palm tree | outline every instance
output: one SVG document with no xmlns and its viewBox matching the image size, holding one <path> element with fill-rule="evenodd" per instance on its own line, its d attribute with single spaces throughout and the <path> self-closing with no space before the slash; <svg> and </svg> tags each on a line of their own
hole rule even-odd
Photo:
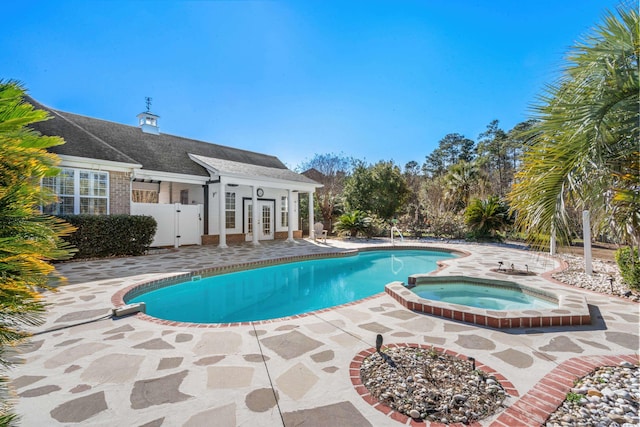
<svg viewBox="0 0 640 427">
<path fill-rule="evenodd" d="M 638 224 L 638 186 L 624 185 L 625 194 L 620 192 L 620 186 L 629 183 L 619 178 L 631 170 L 637 177 L 638 169 L 633 169 L 633 159 L 637 159 L 640 131 L 638 59 L 640 55 L 638 31 L 639 20 L 637 10 L 619 7 L 616 15 L 608 12 L 603 22 L 590 32 L 583 41 L 572 48 L 568 57 L 568 65 L 557 83 L 548 86 L 535 109 L 539 120 L 532 130 L 533 140 L 524 153 L 522 164 L 510 195 L 510 203 L 517 213 L 517 223 L 540 246 L 553 232 L 567 242 L 569 235 L 566 206 L 570 202 L 579 208 L 591 210 L 596 229 L 613 223 L 624 232 L 624 239 L 631 244 L 638 244 L 638 225 L 628 228 L 627 224 Z M 626 204 L 630 199 L 636 200 L 635 208 L 629 209 Z"/>
<path fill-rule="evenodd" d="M 509 212 L 509 207 L 505 204 L 495 195 L 486 199 L 475 199 L 470 203 L 465 212 L 465 222 L 474 238 L 481 239 L 501 239 L 496 233 L 505 229 L 511 226 L 512 222 Z"/>
<path fill-rule="evenodd" d="M 444 177 L 445 183 L 445 199 L 449 202 L 452 209 L 456 212 L 466 208 L 472 196 L 479 195 L 486 181 L 476 163 L 470 163 L 462 161 L 451 167 Z"/>
<path fill-rule="evenodd" d="M 44 306 L 36 289 L 46 287 L 55 269 L 48 261 L 54 259 L 63 259 L 72 253 L 60 237 L 73 231 L 72 227 L 58 219 L 40 214 L 39 206 L 51 200 L 52 195 L 43 193 L 40 183 L 42 177 L 55 175 L 58 171 L 55 166 L 58 157 L 45 151 L 46 148 L 63 142 L 60 138 L 44 137 L 25 126 L 31 123 L 47 119 L 47 112 L 35 109 L 29 104 L 24 102 L 25 90 L 17 83 L 12 81 L 6 82 L 0 80 L 0 365 L 7 367 L 11 362 L 2 356 L 5 346 L 18 343 L 30 335 L 22 328 L 40 324 Z M 12 423 L 15 417 L 8 409 L 5 390 L 0 389 L 0 424 L 7 425 Z"/>
</svg>

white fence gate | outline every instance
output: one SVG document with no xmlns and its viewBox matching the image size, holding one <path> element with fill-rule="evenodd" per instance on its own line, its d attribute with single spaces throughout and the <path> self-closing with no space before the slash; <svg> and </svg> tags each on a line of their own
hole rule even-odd
<svg viewBox="0 0 640 427">
<path fill-rule="evenodd" d="M 131 202 L 131 215 L 145 215 L 154 217 L 157 223 L 157 230 L 151 246 L 171 246 L 178 247 L 182 245 L 200 245 L 203 231 L 203 205 L 184 205 L 179 203 L 171 204 L 136 203 Z"/>
</svg>

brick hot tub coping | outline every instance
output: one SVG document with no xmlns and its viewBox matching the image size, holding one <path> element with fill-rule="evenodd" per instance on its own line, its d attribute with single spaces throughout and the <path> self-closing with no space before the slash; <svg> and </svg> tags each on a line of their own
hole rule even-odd
<svg viewBox="0 0 640 427">
<path fill-rule="evenodd" d="M 592 324 L 588 306 L 585 298 L 581 296 L 558 294 L 548 290 L 541 290 L 513 282 L 462 276 L 439 276 L 415 275 L 409 277 L 409 288 L 401 282 L 393 282 L 385 285 L 385 292 L 409 310 L 472 324 L 497 328 L 528 328 L 562 326 L 579 326 Z M 546 309 L 508 310 L 501 311 L 484 309 L 422 298 L 410 290 L 411 287 L 423 284 L 446 283 L 448 282 L 462 282 L 477 285 L 514 288 L 531 295 L 558 303 L 558 308 Z"/>
</svg>

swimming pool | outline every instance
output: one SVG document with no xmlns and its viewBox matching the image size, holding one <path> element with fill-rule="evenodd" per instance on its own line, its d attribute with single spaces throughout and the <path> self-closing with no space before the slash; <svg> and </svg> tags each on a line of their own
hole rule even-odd
<svg viewBox="0 0 640 427">
<path fill-rule="evenodd" d="M 137 295 L 130 299 L 125 296 L 125 303 L 145 302 L 147 314 L 153 317 L 174 321 L 200 323 L 230 323 L 263 320 L 290 316 L 335 306 L 358 300 L 384 291 L 385 284 L 395 281 L 406 281 L 409 275 L 434 271 L 437 267 L 437 261 L 453 258 L 458 255 L 448 252 L 404 249 L 400 250 L 379 250 L 362 252 L 350 257 L 327 258 L 276 265 L 214 276 L 167 286 Z"/>
</svg>

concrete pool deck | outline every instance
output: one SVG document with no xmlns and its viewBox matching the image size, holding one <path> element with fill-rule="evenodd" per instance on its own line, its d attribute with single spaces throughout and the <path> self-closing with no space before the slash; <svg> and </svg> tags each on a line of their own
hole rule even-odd
<svg viewBox="0 0 640 427">
<path fill-rule="evenodd" d="M 113 295 L 131 285 L 206 268 L 363 247 L 388 245 L 389 241 L 327 241 L 327 245 L 299 239 L 295 242 L 266 242 L 257 247 L 245 244 L 222 249 L 212 246 L 188 247 L 147 256 L 57 264 L 58 269 L 69 281 L 55 293 L 44 295 L 49 307 L 45 324 L 37 329 L 38 334 L 14 358 L 21 363 L 8 372 L 16 398 L 15 407 L 23 426 L 87 425 L 96 426 L 126 425 L 131 426 L 297 426 L 396 426 L 413 422 L 376 404 L 352 380 L 360 353 L 374 346 L 377 333 L 383 335 L 385 344 L 430 345 L 474 358 L 500 375 L 513 389 L 505 411 L 478 425 L 539 425 L 561 400 L 575 378 L 586 374 L 591 367 L 626 360 L 638 364 L 640 307 L 637 303 L 557 284 L 540 275 L 560 267 L 559 262 L 538 254 L 495 245 L 420 243 L 420 246 L 468 251 L 471 255 L 447 261 L 437 275 L 464 275 L 491 279 L 499 261 L 520 269 L 526 265 L 539 276 L 511 277 L 507 280 L 531 285 L 532 280 L 559 292 L 585 296 L 594 322 L 587 326 L 503 329 L 476 326 L 409 311 L 384 292 L 351 304 L 285 319 L 220 327 L 201 325 L 166 325 L 134 316 L 96 320 L 111 313 Z"/>
</svg>

